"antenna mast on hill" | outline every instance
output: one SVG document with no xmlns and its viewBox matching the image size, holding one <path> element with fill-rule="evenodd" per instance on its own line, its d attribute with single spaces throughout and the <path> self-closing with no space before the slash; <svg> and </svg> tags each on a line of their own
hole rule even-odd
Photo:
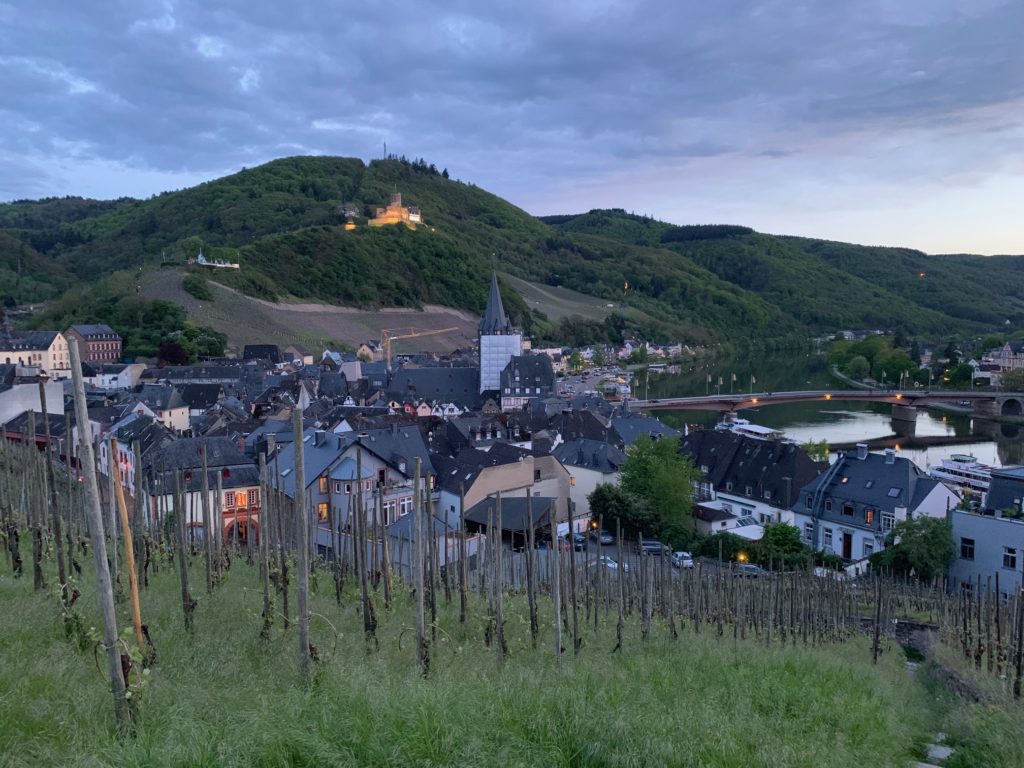
<svg viewBox="0 0 1024 768">
<path fill-rule="evenodd" d="M 386 141 L 383 142 L 384 148 L 384 155 L 383 159 L 387 159 L 387 152 Z"/>
</svg>

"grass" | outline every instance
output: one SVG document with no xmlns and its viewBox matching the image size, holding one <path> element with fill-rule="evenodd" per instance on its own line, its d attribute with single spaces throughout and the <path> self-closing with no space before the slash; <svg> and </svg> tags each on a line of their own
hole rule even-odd
<svg viewBox="0 0 1024 768">
<path fill-rule="evenodd" d="M 628 623 L 625 653 L 612 655 L 614 617 L 585 633 L 585 646 L 579 657 L 564 656 L 560 667 L 554 662 L 552 629 L 545 613 L 541 649 L 532 651 L 523 600 L 509 599 L 507 621 L 510 655 L 503 668 L 483 644 L 484 606 L 473 602 L 467 626 L 458 623 L 457 594 L 451 610 L 441 606 L 430 677 L 422 680 L 416 667 L 411 602 L 404 591 L 390 615 L 378 600 L 380 649 L 367 652 L 354 593 L 347 591 L 340 610 L 322 572 L 320 593 L 312 599 L 312 637 L 322 660 L 314 683 L 302 684 L 298 672 L 296 629 L 284 631 L 279 617 L 268 640 L 258 638 L 260 597 L 256 571 L 237 561 L 219 590 L 209 597 L 203 593 L 201 562 L 195 561 L 192 586 L 199 599 L 193 636 L 183 631 L 176 574 L 165 566 L 143 594 L 143 614 L 156 644 L 158 660 L 137 698 L 136 735 L 120 739 L 114 735 L 111 697 L 103 678 L 104 658 L 77 651 L 65 638 L 55 597 L 32 592 L 31 578 L 0 577 L 0 766 L 51 765 L 84 766 L 662 766 L 907 766 L 940 724 L 934 696 L 906 674 L 899 647 L 893 644 L 874 667 L 864 637 L 829 647 L 781 647 L 717 637 L 712 626 L 695 635 L 689 625 L 674 642 L 660 626 L 644 645 L 635 618 Z M 80 606 L 87 625 L 100 626 L 92 581 L 83 579 Z M 127 601 L 118 605 L 120 627 L 127 628 Z"/>
</svg>

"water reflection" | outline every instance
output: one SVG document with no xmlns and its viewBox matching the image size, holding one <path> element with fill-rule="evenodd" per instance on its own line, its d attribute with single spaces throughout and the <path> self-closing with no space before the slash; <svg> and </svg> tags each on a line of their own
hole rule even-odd
<svg viewBox="0 0 1024 768">
<path fill-rule="evenodd" d="M 887 445 L 898 446 L 899 454 L 911 459 L 924 469 L 954 454 L 972 454 L 981 462 L 996 466 L 1024 464 L 1024 432 L 1019 425 L 973 420 L 970 416 L 930 410 L 921 411 L 914 423 L 892 419 L 888 404 L 830 401 L 773 405 L 739 412 L 740 416 L 758 424 L 784 431 L 788 438 L 801 442 L 826 440 L 832 446 L 867 441 L 875 450 Z M 823 357 L 794 353 L 773 355 L 755 363 L 728 362 L 703 368 L 696 366 L 679 374 L 651 377 L 650 397 L 700 395 L 718 390 L 719 376 L 722 380 L 721 393 L 749 391 L 751 375 L 756 379 L 754 390 L 773 391 L 819 388 L 841 388 L 829 375 Z M 716 412 L 658 413 L 675 426 L 689 425 L 713 427 L 720 418 Z M 709 385 L 707 377 L 710 372 L 712 379 Z"/>
</svg>

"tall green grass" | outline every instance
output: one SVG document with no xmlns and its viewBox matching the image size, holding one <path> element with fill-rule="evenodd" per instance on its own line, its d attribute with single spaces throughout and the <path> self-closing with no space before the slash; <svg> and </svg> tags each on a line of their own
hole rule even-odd
<svg viewBox="0 0 1024 768">
<path fill-rule="evenodd" d="M 31 578 L 0 577 L 0 766 L 681 766 L 778 767 L 907 766 L 938 725 L 932 697 L 906 673 L 900 648 L 892 646 L 873 667 L 866 639 L 826 647 L 780 646 L 716 636 L 712 626 L 695 635 L 689 624 L 674 642 L 660 626 L 645 645 L 636 623 L 628 625 L 624 653 L 612 655 L 614 615 L 595 632 L 587 628 L 581 653 L 555 664 L 549 602 L 543 602 L 542 646 L 532 651 L 523 600 L 509 599 L 507 627 L 510 653 L 503 667 L 484 645 L 484 605 L 473 602 L 468 625 L 459 625 L 456 593 L 452 609 L 439 605 L 437 641 L 431 646 L 431 675 L 425 680 L 417 672 L 411 598 L 402 591 L 389 615 L 378 598 L 379 650 L 367 650 L 356 597 L 350 590 L 339 610 L 321 572 L 321 592 L 312 599 L 312 637 L 322 661 L 314 682 L 305 685 L 299 678 L 296 630 L 284 631 L 278 615 L 270 640 L 259 639 L 261 601 L 256 570 L 236 561 L 217 593 L 200 596 L 193 636 L 183 630 L 176 575 L 165 567 L 143 594 L 142 607 L 159 655 L 137 700 L 134 736 L 116 737 L 103 653 L 79 652 L 65 638 L 56 598 L 32 593 Z M 92 582 L 84 579 L 79 605 L 88 625 L 100 626 Z M 201 568 L 197 560 L 192 591 L 202 591 Z M 123 627 L 128 628 L 127 600 L 118 609 Z"/>
</svg>

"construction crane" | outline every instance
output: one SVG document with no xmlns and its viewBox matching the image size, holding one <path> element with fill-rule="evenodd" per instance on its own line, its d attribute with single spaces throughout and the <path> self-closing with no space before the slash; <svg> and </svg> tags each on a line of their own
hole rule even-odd
<svg viewBox="0 0 1024 768">
<path fill-rule="evenodd" d="M 390 376 L 392 365 L 392 343 L 395 341 L 415 338 L 449 332 L 458 331 L 458 327 L 448 327 L 448 328 L 425 330 L 418 330 L 414 328 L 383 330 L 381 332 L 381 343 L 383 348 L 386 364 L 386 370 Z"/>
</svg>

